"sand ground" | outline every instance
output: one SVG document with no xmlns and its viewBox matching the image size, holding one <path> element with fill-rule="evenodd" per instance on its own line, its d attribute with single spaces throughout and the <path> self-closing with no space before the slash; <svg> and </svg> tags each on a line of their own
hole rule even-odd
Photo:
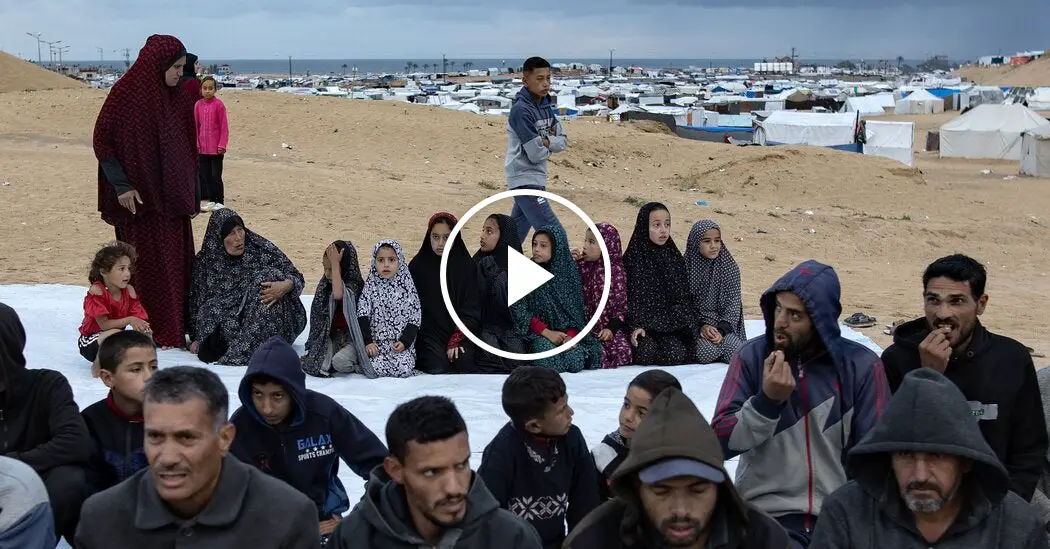
<svg viewBox="0 0 1050 549">
<path fill-rule="evenodd" d="M 549 189 L 577 203 L 596 220 L 614 223 L 626 244 L 641 202 L 661 200 L 672 210 L 674 239 L 683 250 L 690 225 L 701 218 L 715 218 L 742 270 L 746 315 L 757 318 L 760 292 L 796 263 L 812 257 L 834 265 L 842 278 L 844 315 L 860 310 L 879 318 L 879 327 L 863 330 L 885 347 L 882 324 L 921 314 L 921 271 L 933 259 L 956 251 L 971 254 L 987 264 L 991 299 L 984 320 L 991 329 L 1015 337 L 1042 352 L 1050 352 L 1044 312 L 1050 291 L 1045 245 L 1050 235 L 1050 180 L 1003 177 L 1017 173 L 1017 162 L 943 160 L 921 152 L 913 169 L 889 160 L 811 147 L 737 147 L 679 139 L 646 126 L 620 125 L 592 119 L 566 123 L 571 148 L 551 162 Z M 231 139 L 225 174 L 228 204 L 242 214 L 249 227 L 277 243 L 304 273 L 311 287 L 321 274 L 321 254 L 331 239 L 350 239 L 358 246 L 364 268 L 372 243 L 382 237 L 397 238 L 411 255 L 420 247 L 428 216 L 440 209 L 462 214 L 481 199 L 504 189 L 502 162 L 505 145 L 504 120 L 422 106 L 229 90 L 221 93 L 230 115 Z M 97 246 L 114 236 L 96 212 L 96 162 L 91 147 L 92 127 L 106 92 L 90 89 L 0 93 L 0 283 L 85 283 L 87 266 Z M 583 222 L 563 215 L 574 246 L 583 242 Z M 943 117 L 904 117 L 917 121 L 917 134 L 951 118 Z M 475 250 L 482 216 L 464 230 L 468 247 Z M 202 239 L 207 219 L 205 214 L 194 221 L 196 239 Z"/>
</svg>

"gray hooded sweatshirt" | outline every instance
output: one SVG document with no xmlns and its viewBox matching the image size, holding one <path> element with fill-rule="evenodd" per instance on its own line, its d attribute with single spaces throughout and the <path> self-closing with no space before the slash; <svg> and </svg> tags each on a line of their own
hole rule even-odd
<svg viewBox="0 0 1050 549">
<path fill-rule="evenodd" d="M 546 96 L 537 101 L 524 86 L 515 96 L 507 122 L 508 146 L 505 158 L 505 169 L 508 188 L 513 189 L 527 186 L 545 188 L 547 183 L 547 163 L 551 154 L 563 151 L 568 147 L 567 139 L 554 113 L 550 97 Z M 549 145 L 543 145 L 543 138 L 547 138 Z"/>
<path fill-rule="evenodd" d="M 921 368 L 907 374 L 898 390 L 892 397 L 875 427 L 864 440 L 849 453 L 849 466 L 856 474 L 853 480 L 826 498 L 810 549 L 902 549 L 935 547 L 939 549 L 1044 549 L 1048 548 L 1043 521 L 1027 502 L 1009 490 L 1009 474 L 984 439 L 965 397 L 949 379 L 931 369 Z M 973 463 L 971 471 L 964 474 L 958 494 L 967 501 L 956 520 L 935 543 L 926 542 L 916 527 L 914 517 L 902 501 L 891 465 L 891 454 L 903 451 L 937 453 L 965 457 Z"/>
</svg>

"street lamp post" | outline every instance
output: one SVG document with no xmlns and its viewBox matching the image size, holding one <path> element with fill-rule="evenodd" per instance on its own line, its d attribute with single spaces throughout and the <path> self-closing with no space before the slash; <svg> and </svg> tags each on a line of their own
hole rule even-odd
<svg viewBox="0 0 1050 549">
<path fill-rule="evenodd" d="M 42 65 L 41 49 L 42 37 L 42 33 L 31 33 L 27 32 L 26 34 L 36 39 L 38 46 L 38 65 Z"/>
<path fill-rule="evenodd" d="M 615 50 L 616 49 L 610 49 L 609 52 L 610 56 L 609 61 L 609 66 L 608 70 L 610 78 L 612 76 L 613 66 L 613 54 Z"/>
</svg>

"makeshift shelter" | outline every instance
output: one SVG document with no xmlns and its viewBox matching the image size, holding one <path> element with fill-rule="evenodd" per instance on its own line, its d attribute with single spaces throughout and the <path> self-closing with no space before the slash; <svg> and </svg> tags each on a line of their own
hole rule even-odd
<svg viewBox="0 0 1050 549">
<path fill-rule="evenodd" d="M 856 128 L 858 113 L 818 113 L 787 111 L 773 111 L 766 120 L 756 121 L 757 126 L 754 136 L 754 142 L 762 145 L 783 144 L 801 144 L 830 147 L 855 143 Z"/>
<path fill-rule="evenodd" d="M 846 102 L 843 108 L 843 112 L 856 112 L 862 115 L 882 115 L 887 113 L 887 109 L 894 109 L 894 96 L 889 93 L 880 93 L 880 94 L 852 97 L 847 98 Z"/>
<path fill-rule="evenodd" d="M 1020 174 L 1040 177 L 1050 177 L 1050 125 L 1043 125 L 1025 132 L 1022 138 L 1020 168 Z"/>
<path fill-rule="evenodd" d="M 906 97 L 896 102 L 895 107 L 895 114 L 936 114 L 944 111 L 944 100 L 923 89 L 920 89 L 910 94 Z"/>
<path fill-rule="evenodd" d="M 940 128 L 940 157 L 947 157 L 1020 160 L 1022 135 L 1026 131 L 1049 125 L 1050 121 L 1043 118 L 1027 107 L 1018 104 L 1004 105 L 983 104 L 956 118 Z"/>
<path fill-rule="evenodd" d="M 865 142 L 863 148 L 863 154 L 890 158 L 909 166 L 913 165 L 914 122 L 892 122 L 868 120 L 864 122 L 865 132 Z"/>
</svg>

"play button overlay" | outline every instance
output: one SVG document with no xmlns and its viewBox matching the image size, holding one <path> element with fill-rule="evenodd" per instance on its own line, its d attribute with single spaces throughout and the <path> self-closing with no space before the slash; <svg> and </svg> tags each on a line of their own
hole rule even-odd
<svg viewBox="0 0 1050 549">
<path fill-rule="evenodd" d="M 445 306 L 457 328 L 471 341 L 480 348 L 500 357 L 521 362 L 529 362 L 552 357 L 572 348 L 592 332 L 607 303 L 611 286 L 609 253 L 603 238 L 597 237 L 597 242 L 601 250 L 604 270 L 603 291 L 595 312 L 583 328 L 573 326 L 553 327 L 559 329 L 578 328 L 580 333 L 558 347 L 539 353 L 517 353 L 504 350 L 489 344 L 468 329 L 460 318 L 451 301 L 448 288 L 447 277 L 448 254 L 442 254 L 440 264 L 440 286 Z M 554 278 L 553 274 L 512 248 L 508 246 L 508 307 L 516 304 L 524 297 Z M 462 216 L 449 235 L 449 243 L 454 240 L 468 221 L 479 212 L 497 202 L 520 196 L 541 197 L 565 206 L 582 219 L 591 233 L 597 236 L 601 234 L 592 219 L 577 205 L 558 195 L 545 191 L 530 189 L 515 189 L 493 195 L 475 205 Z"/>
<path fill-rule="evenodd" d="M 507 302 L 508 307 L 515 303 L 550 280 L 555 276 L 548 270 L 532 261 L 516 250 L 508 246 L 508 295 Z"/>
</svg>

